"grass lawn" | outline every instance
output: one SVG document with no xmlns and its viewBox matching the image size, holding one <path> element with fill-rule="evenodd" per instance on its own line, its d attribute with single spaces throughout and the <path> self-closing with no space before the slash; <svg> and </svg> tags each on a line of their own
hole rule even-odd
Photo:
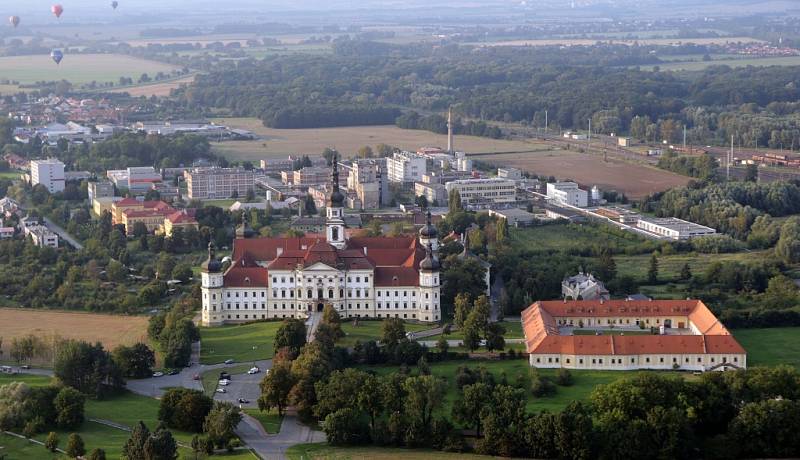
<svg viewBox="0 0 800 460">
<path fill-rule="evenodd" d="M 352 322 L 342 322 L 342 329 L 346 336 L 338 341 L 336 345 L 350 347 L 354 345 L 356 341 L 365 342 L 371 340 L 379 340 L 382 335 L 382 326 L 383 322 L 375 320 L 371 321 L 362 320 L 358 322 L 358 326 L 354 326 Z M 427 325 L 412 323 L 405 323 L 406 332 L 411 332 L 431 329 L 436 325 Z"/>
<path fill-rule="evenodd" d="M 17 171 L 6 171 L 4 172 L 0 172 L 0 179 L 5 179 L 16 180 L 20 179 L 20 177 L 22 173 Z"/>
<path fill-rule="evenodd" d="M 267 412 L 263 412 L 257 409 L 245 409 L 244 412 L 253 417 L 259 421 L 266 431 L 266 432 L 271 434 L 280 432 L 281 425 L 283 417 L 279 415 L 276 409 Z"/>
<path fill-rule="evenodd" d="M 23 382 L 31 386 L 44 386 L 48 385 L 52 382 L 52 378 L 48 376 L 27 374 L 10 374 L 0 373 L 0 386 L 14 382 Z"/>
<path fill-rule="evenodd" d="M 773 366 L 784 364 L 800 368 L 800 328 L 785 327 L 787 328 L 749 329 L 740 329 L 732 331 L 735 337 L 748 353 L 747 366 Z"/>
<path fill-rule="evenodd" d="M 510 228 L 510 236 L 512 243 L 522 248 L 546 251 L 564 251 L 574 247 L 596 246 L 600 247 L 607 246 L 621 249 L 638 244 L 644 241 L 642 237 L 632 234 L 627 234 L 623 237 L 606 230 L 612 230 L 612 227 L 606 225 L 590 226 L 584 226 L 573 224 L 552 224 L 535 227 L 523 228 Z"/>
<path fill-rule="evenodd" d="M 282 322 L 275 321 L 273 322 L 260 322 L 241 325 L 226 326 L 207 328 L 201 328 L 201 363 L 206 364 L 220 363 L 228 359 L 233 359 L 239 362 L 245 362 L 272 358 L 274 353 L 273 346 L 274 337 Z"/>
<path fill-rule="evenodd" d="M 51 453 L 42 446 L 28 441 L 4 434 L 0 434 L 0 455 L 2 455 L 8 460 L 13 460 L 30 459 L 34 460 L 47 459 L 47 460 L 59 458 L 60 454 Z"/>
<path fill-rule="evenodd" d="M 522 331 L 522 326 L 520 321 L 502 321 L 501 323 L 507 332 L 503 335 L 505 339 L 519 338 L 524 338 L 524 335 Z M 445 335 L 446 339 L 451 340 L 463 340 L 463 331 L 457 330 Z M 438 340 L 441 334 L 425 338 L 419 340 Z"/>
<path fill-rule="evenodd" d="M 386 448 L 369 446 L 359 447 L 333 447 L 323 443 L 315 443 L 313 444 L 300 444 L 290 447 L 286 452 L 287 458 L 291 460 L 367 460 L 415 460 L 419 459 L 446 460 L 464 459 L 469 460 L 486 459 L 494 457 L 460 453 L 449 453 L 425 449 L 414 449 Z"/>
<path fill-rule="evenodd" d="M 220 199 L 216 200 L 203 200 L 203 206 L 205 207 L 214 206 L 222 208 L 227 210 L 230 206 L 234 204 L 239 199 Z M 244 197 L 241 199 L 244 200 Z"/>
<path fill-rule="evenodd" d="M 674 279 L 678 277 L 684 265 L 688 263 L 693 274 L 702 274 L 714 262 L 738 261 L 744 263 L 754 261 L 763 260 L 763 256 L 766 251 L 751 251 L 727 254 L 707 254 L 693 253 L 658 256 L 659 268 L 659 279 Z M 629 275 L 640 281 L 645 281 L 649 267 L 650 254 L 634 255 L 636 256 L 614 255 L 618 275 Z"/>
<path fill-rule="evenodd" d="M 242 374 L 248 371 L 251 367 L 249 364 L 247 365 L 233 366 L 233 367 L 222 369 L 215 369 L 204 372 L 201 376 L 201 382 L 204 389 L 204 393 L 208 396 L 213 398 L 213 397 L 218 386 L 220 372 L 226 371 L 231 375 Z"/>
</svg>

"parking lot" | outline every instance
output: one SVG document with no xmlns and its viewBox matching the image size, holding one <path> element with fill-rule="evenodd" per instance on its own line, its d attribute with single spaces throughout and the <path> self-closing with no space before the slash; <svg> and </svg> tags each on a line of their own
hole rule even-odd
<svg viewBox="0 0 800 460">
<path fill-rule="evenodd" d="M 238 399 L 243 398 L 249 401 L 249 403 L 240 405 L 245 408 L 257 408 L 257 399 L 260 394 L 259 384 L 265 375 L 266 370 L 262 368 L 262 371 L 256 374 L 238 374 L 230 376 L 230 383 L 226 386 L 219 386 L 216 388 L 225 388 L 226 393 L 214 393 L 214 399 L 220 401 L 227 401 L 239 406 Z"/>
</svg>

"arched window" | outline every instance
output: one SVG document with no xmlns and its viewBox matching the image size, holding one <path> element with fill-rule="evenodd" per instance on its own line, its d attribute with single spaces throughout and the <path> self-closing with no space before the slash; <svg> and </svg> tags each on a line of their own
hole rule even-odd
<svg viewBox="0 0 800 460">
<path fill-rule="evenodd" d="M 311 299 L 313 296 L 313 294 L 312 289 L 308 289 L 307 292 L 307 298 Z"/>
<path fill-rule="evenodd" d="M 332 230 L 332 240 L 334 241 L 338 241 L 339 237 L 339 231 L 338 227 L 333 227 Z"/>
</svg>

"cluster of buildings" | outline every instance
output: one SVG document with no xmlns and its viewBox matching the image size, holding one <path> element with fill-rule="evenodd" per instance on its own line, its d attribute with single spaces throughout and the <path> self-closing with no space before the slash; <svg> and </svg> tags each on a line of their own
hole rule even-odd
<svg viewBox="0 0 800 460">
<path fill-rule="evenodd" d="M 126 114 L 137 112 L 136 107 L 123 107 L 115 106 L 111 101 L 104 99 L 97 100 L 91 98 L 79 99 L 71 97 L 51 96 L 46 96 L 35 99 L 29 99 L 24 102 L 16 103 L 12 106 L 6 107 L 9 118 L 25 125 L 45 125 L 59 121 L 79 123 L 104 123 L 117 124 Z"/>
<path fill-rule="evenodd" d="M 436 227 L 432 225 L 430 217 L 417 236 L 387 237 L 353 237 L 346 223 L 344 209 L 346 198 L 339 185 L 338 162 L 334 161 L 326 210 L 324 233 L 302 237 L 256 238 L 245 220 L 237 230 L 230 265 L 226 267 L 217 259 L 213 246 L 209 246 L 209 257 L 202 266 L 202 324 L 209 326 L 276 318 L 305 318 L 312 312 L 319 312 L 329 304 L 344 318 L 399 318 L 424 322 L 435 322 L 441 320 L 439 242 Z"/>
<path fill-rule="evenodd" d="M 529 363 L 531 367 L 606 370 L 636 370 L 640 369 L 704 371 L 742 369 L 747 367 L 747 353 L 701 300 L 601 300 L 572 300 L 536 302 L 523 311 L 522 319 L 526 350 L 529 354 Z"/>
<path fill-rule="evenodd" d="M 148 233 L 156 233 L 171 237 L 176 229 L 180 228 L 184 230 L 198 228 L 198 224 L 194 217 L 192 209 L 177 210 L 163 201 L 147 201 L 135 198 L 126 198 L 113 202 L 111 209 L 113 225 L 124 225 L 127 234 L 132 235 L 137 224 L 143 224 L 146 228 Z"/>
</svg>

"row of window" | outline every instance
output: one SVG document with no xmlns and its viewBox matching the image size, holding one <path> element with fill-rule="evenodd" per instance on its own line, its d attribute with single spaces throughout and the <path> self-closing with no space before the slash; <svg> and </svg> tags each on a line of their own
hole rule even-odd
<svg viewBox="0 0 800 460">
<path fill-rule="evenodd" d="M 283 275 L 280 279 L 280 283 L 286 283 L 287 278 Z M 278 277 L 273 275 L 272 279 L 272 283 L 278 283 Z M 355 282 L 360 283 L 362 276 L 355 276 Z M 294 283 L 294 278 L 295 277 L 291 276 L 287 279 L 289 283 Z M 369 276 L 364 276 L 363 279 L 365 283 L 369 283 Z M 307 277 L 306 280 L 307 283 L 311 283 L 313 278 Z M 348 275 L 347 280 L 348 283 L 352 282 L 352 277 Z M 329 278 L 327 279 L 330 284 L 334 282 L 333 278 Z M 343 279 L 340 278 L 340 282 L 343 282 Z"/>
<path fill-rule="evenodd" d="M 603 364 L 605 358 L 591 358 L 591 364 Z M 623 358 L 610 358 L 610 364 L 623 364 Z M 547 363 L 559 363 L 559 357 L 547 357 Z M 630 361 L 631 365 L 636 363 L 636 358 L 631 356 Z M 678 358 L 673 356 L 672 361 L 673 364 L 678 364 Z M 684 360 L 685 364 L 690 364 L 690 358 L 685 356 Z M 537 357 L 535 362 L 541 364 L 543 358 Z M 645 357 L 645 363 L 651 363 L 651 357 Z M 665 363 L 664 357 L 659 357 L 659 363 L 661 364 Z M 584 358 L 578 358 L 578 364 L 584 364 Z M 710 363 L 715 363 L 715 356 L 710 356 Z M 726 357 L 722 357 L 722 363 L 728 363 L 728 358 Z M 738 357 L 734 356 L 732 363 L 738 363 Z M 566 357 L 565 363 L 570 364 L 572 359 Z M 702 357 L 697 357 L 697 363 L 702 363 Z"/>
<path fill-rule="evenodd" d="M 224 315 L 223 319 L 247 320 L 267 319 L 269 315 L 265 314 L 258 315 L 256 314 L 228 314 Z M 269 318 L 287 318 L 287 314 L 272 314 Z M 361 314 L 353 314 L 355 315 L 347 314 L 346 318 L 362 318 Z M 391 318 L 392 314 L 387 314 L 384 316 L 377 314 L 376 318 Z M 424 321 L 430 321 L 429 316 L 425 316 L 421 318 Z M 403 314 L 401 318 L 409 319 L 408 314 Z M 410 319 L 416 319 L 417 315 L 412 313 Z M 363 318 L 369 319 L 372 316 L 364 314 Z M 438 315 L 434 315 L 433 320 L 436 321 L 439 319 Z M 400 318 L 399 314 L 394 314 L 394 318 Z M 294 314 L 288 314 L 288 317 L 294 317 Z"/>
</svg>

